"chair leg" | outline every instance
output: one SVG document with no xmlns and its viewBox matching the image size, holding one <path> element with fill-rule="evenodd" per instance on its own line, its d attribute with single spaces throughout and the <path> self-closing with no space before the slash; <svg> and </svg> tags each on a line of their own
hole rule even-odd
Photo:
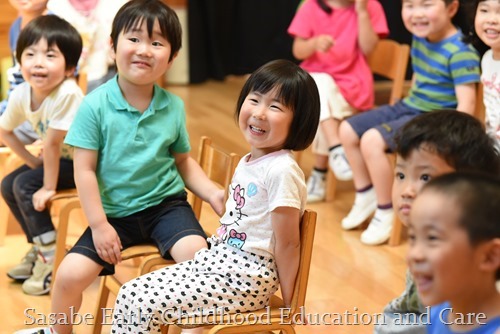
<svg viewBox="0 0 500 334">
<path fill-rule="evenodd" d="M 98 300 L 95 313 L 95 321 L 93 329 L 93 334 L 100 334 L 102 330 L 103 320 L 103 310 L 106 306 L 110 291 L 107 286 L 107 281 L 109 277 L 104 275 L 101 279 L 98 296 Z"/>
<path fill-rule="evenodd" d="M 394 218 L 393 228 L 388 242 L 389 246 L 398 246 L 401 242 L 401 237 L 403 226 L 402 222 L 400 220 L 396 215 Z"/>
<path fill-rule="evenodd" d="M 9 220 L 10 218 L 10 210 L 6 203 L 5 202 L 2 196 L 0 194 L 0 246 L 3 246 L 5 242 L 5 238 L 7 233 Z"/>
<path fill-rule="evenodd" d="M 335 193 L 337 185 L 337 180 L 334 174 L 329 167 L 327 172 L 326 179 L 326 191 L 325 200 L 326 202 L 330 202 L 334 201 L 335 197 Z"/>
</svg>

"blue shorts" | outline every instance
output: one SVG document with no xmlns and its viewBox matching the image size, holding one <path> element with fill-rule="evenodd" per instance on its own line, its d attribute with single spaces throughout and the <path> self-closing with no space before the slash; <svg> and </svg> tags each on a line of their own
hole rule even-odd
<svg viewBox="0 0 500 334">
<path fill-rule="evenodd" d="M 351 125 L 351 126 L 360 139 L 366 131 L 373 128 L 379 131 L 390 150 L 395 152 L 396 146 L 394 139 L 396 133 L 408 122 L 415 117 L 423 113 L 423 112 L 407 106 L 401 101 L 393 105 L 384 105 L 375 109 L 357 114 L 345 120 Z"/>
<path fill-rule="evenodd" d="M 184 191 L 183 193 L 164 199 L 160 204 L 135 213 L 126 217 L 114 218 L 108 217 L 108 221 L 115 229 L 121 241 L 123 249 L 140 244 L 153 244 L 157 246 L 165 259 L 172 259 L 169 253 L 170 248 L 179 240 L 184 237 L 190 235 L 198 235 L 206 238 L 206 234 L 196 218 L 192 209 L 187 200 L 187 195 Z M 105 275 L 114 274 L 114 265 L 104 261 L 98 255 L 93 242 L 91 229 L 87 228 L 77 242 L 69 252 L 81 254 L 91 259 L 103 267 L 103 269 L 100 275 Z"/>
</svg>

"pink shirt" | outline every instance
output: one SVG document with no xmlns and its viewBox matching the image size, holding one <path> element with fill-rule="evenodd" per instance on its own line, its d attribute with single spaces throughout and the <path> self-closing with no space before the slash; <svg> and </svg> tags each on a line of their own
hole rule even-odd
<svg viewBox="0 0 500 334">
<path fill-rule="evenodd" d="M 328 14 L 321 9 L 315 0 L 307 0 L 298 10 L 288 29 L 290 35 L 307 39 L 322 34 L 329 34 L 334 38 L 335 44 L 327 53 L 317 52 L 301 63 L 301 67 L 310 72 L 328 73 L 332 76 L 344 97 L 349 104 L 359 110 L 365 110 L 373 108 L 374 98 L 373 77 L 365 56 L 359 47 L 357 38 L 358 34 L 357 16 L 354 5 L 340 9 L 333 9 L 332 13 Z M 374 31 L 382 38 L 388 34 L 388 28 L 383 8 L 377 0 L 369 0 L 367 6 Z"/>
</svg>

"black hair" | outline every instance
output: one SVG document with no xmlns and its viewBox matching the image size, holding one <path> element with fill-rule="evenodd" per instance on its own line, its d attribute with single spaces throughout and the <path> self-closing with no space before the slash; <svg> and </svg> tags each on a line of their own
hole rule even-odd
<svg viewBox="0 0 500 334">
<path fill-rule="evenodd" d="M 475 18 L 478 6 L 480 2 L 487 1 L 485 0 L 470 0 L 464 4 L 466 14 L 466 18 L 468 29 L 463 31 L 465 36 L 464 41 L 474 46 L 481 56 L 489 49 L 489 46 L 484 43 L 479 37 L 475 29 Z"/>
<path fill-rule="evenodd" d="M 500 216 L 500 178 L 477 173 L 456 172 L 443 175 L 432 180 L 423 188 L 422 193 L 430 191 L 444 194 L 447 198 L 451 198 L 456 202 L 460 217 L 458 223 L 467 233 L 470 242 L 474 247 L 482 242 L 491 240 L 496 238 L 500 238 L 500 225 L 498 220 Z M 496 273 L 496 279 L 500 279 L 500 267 Z"/>
<path fill-rule="evenodd" d="M 298 151 L 306 149 L 312 142 L 314 138 L 319 124 L 320 104 L 318 89 L 314 81 L 310 75 L 296 64 L 287 60 L 275 60 L 265 64 L 251 74 L 251 75 L 244 85 L 238 99 L 234 118 L 239 119 L 240 110 L 243 103 L 247 96 L 252 92 L 257 92 L 265 94 L 275 88 L 278 90 L 278 98 L 282 104 L 291 109 L 293 113 L 293 119 L 283 148 Z"/>
<path fill-rule="evenodd" d="M 27 48 L 37 43 L 42 39 L 46 40 L 48 46 L 56 45 L 64 56 L 66 69 L 76 68 L 82 51 L 82 40 L 80 35 L 76 29 L 69 23 L 65 20 L 55 15 L 45 15 L 36 18 L 28 23 L 21 31 L 18 40 L 16 50 L 16 59 L 21 64 L 21 59 L 23 51 Z"/>
<path fill-rule="evenodd" d="M 319 6 L 322 10 L 328 14 L 331 14 L 333 11 L 333 9 L 329 6 L 328 5 L 325 1 L 326 0 L 316 0 Z"/>
<path fill-rule="evenodd" d="M 166 38 L 170 44 L 171 50 L 169 61 L 178 53 L 182 45 L 182 28 L 177 15 L 174 10 L 159 0 L 131 0 L 122 6 L 115 16 L 112 25 L 111 37 L 114 49 L 116 52 L 118 37 L 121 32 L 126 32 L 141 25 L 146 22 L 149 37 L 152 37 L 154 23 L 158 20 L 162 36 Z"/>
<path fill-rule="evenodd" d="M 396 146 L 396 153 L 404 159 L 408 158 L 413 151 L 423 148 L 430 150 L 446 161 L 448 165 L 459 171 L 469 171 L 480 172 L 496 176 L 500 174 L 500 154 L 495 148 L 493 140 L 486 133 L 483 124 L 473 116 L 454 110 L 444 110 L 425 113 L 416 117 L 406 124 L 398 133 L 395 138 Z"/>
</svg>

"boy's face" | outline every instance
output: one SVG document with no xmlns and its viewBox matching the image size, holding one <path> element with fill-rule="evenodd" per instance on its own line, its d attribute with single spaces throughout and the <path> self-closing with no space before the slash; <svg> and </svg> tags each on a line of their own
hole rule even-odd
<svg viewBox="0 0 500 334">
<path fill-rule="evenodd" d="M 133 28 L 126 32 L 122 31 L 119 35 L 117 41 L 116 49 L 113 53 L 119 75 L 119 82 L 122 84 L 126 82 L 130 84 L 137 85 L 152 84 L 166 72 L 172 64 L 173 60 L 169 62 L 169 58 L 171 53 L 171 46 L 167 39 L 162 36 L 158 21 L 154 23 L 152 36 L 149 37 L 145 20 L 141 26 Z"/>
<path fill-rule="evenodd" d="M 74 69 L 66 69 L 66 64 L 64 56 L 55 43 L 49 46 L 46 39 L 41 38 L 38 42 L 24 49 L 21 56 L 21 70 L 23 77 L 30 85 L 34 96 L 44 98 L 67 77 L 73 74 Z"/>
<path fill-rule="evenodd" d="M 407 30 L 417 37 L 425 38 L 431 42 L 438 42 L 449 36 L 454 30 L 451 20 L 458 9 L 458 1 L 454 1 L 447 5 L 444 0 L 402 0 L 402 20 Z"/>
<path fill-rule="evenodd" d="M 497 0 L 486 0 L 478 3 L 475 19 L 475 30 L 479 38 L 492 49 L 495 55 L 500 56 L 500 2 Z"/>
<path fill-rule="evenodd" d="M 409 248 L 407 256 L 407 261 L 421 300 L 425 306 L 434 305 L 447 301 L 452 302 L 465 295 L 465 291 L 472 291 L 481 280 L 477 280 L 479 270 L 474 270 L 479 267 L 480 247 L 471 246 L 466 230 L 460 226 L 458 222 L 461 212 L 454 199 L 441 193 L 430 190 L 424 192 L 416 199 L 410 216 L 409 231 Z"/>
<path fill-rule="evenodd" d="M 449 166 L 447 162 L 431 150 L 424 144 L 418 149 L 412 151 L 407 159 L 403 159 L 399 154 L 396 159 L 395 174 L 395 179 L 393 183 L 392 195 L 393 205 L 400 220 L 406 225 L 408 224 L 410 210 L 418 192 L 422 189 L 423 186 L 433 178 L 443 174 L 453 172 L 454 168 Z"/>
<path fill-rule="evenodd" d="M 17 10 L 21 13 L 28 13 L 44 11 L 46 7 L 48 0 L 9 0 L 10 4 Z"/>
</svg>

